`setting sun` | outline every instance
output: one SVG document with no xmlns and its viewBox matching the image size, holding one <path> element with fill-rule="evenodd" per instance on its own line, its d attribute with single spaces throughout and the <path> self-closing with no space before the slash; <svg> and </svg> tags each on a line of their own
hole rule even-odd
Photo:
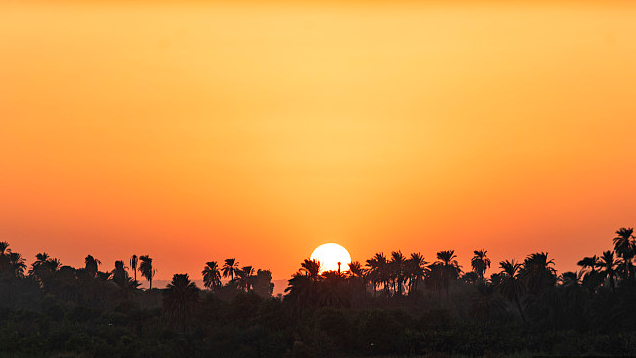
<svg viewBox="0 0 636 358">
<path fill-rule="evenodd" d="M 322 245 L 315 249 L 311 255 L 311 260 L 316 260 L 320 262 L 320 272 L 331 271 L 345 271 L 349 270 L 349 263 L 352 261 L 349 253 L 343 246 L 333 243 L 328 243 Z"/>
</svg>

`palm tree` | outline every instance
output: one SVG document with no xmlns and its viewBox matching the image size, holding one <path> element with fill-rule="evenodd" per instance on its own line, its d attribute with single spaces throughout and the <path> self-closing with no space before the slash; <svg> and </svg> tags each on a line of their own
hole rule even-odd
<svg viewBox="0 0 636 358">
<path fill-rule="evenodd" d="M 623 259 L 622 262 L 624 266 L 622 270 L 624 275 L 623 279 L 629 280 L 631 276 L 632 266 L 632 260 L 636 252 L 636 245 L 634 241 L 635 237 L 633 235 L 634 228 L 621 228 L 615 232 L 617 236 L 613 239 L 614 246 L 614 250 L 617 255 Z"/>
<path fill-rule="evenodd" d="M 299 273 L 303 274 L 308 277 L 313 281 L 317 281 L 319 276 L 320 270 L 320 262 L 314 259 L 305 259 L 301 264 L 301 268 L 299 271 Z"/>
<path fill-rule="evenodd" d="M 237 272 L 238 277 L 237 278 L 237 286 L 238 288 L 243 290 L 248 291 L 251 289 L 253 280 L 254 270 L 252 266 L 245 266 Z"/>
<path fill-rule="evenodd" d="M 19 277 L 19 278 L 24 276 L 24 271 L 26 268 L 25 259 L 21 257 L 23 256 L 21 254 L 14 252 L 10 252 L 8 256 L 9 256 L 9 264 L 10 270 L 13 274 L 15 277 Z"/>
<path fill-rule="evenodd" d="M 92 277 L 95 277 L 97 273 L 98 269 L 98 265 L 102 263 L 97 259 L 95 259 L 92 255 L 88 255 L 85 259 L 85 269 L 88 274 Z"/>
<path fill-rule="evenodd" d="M 137 255 L 134 254 L 130 259 L 130 266 L 134 273 L 134 281 L 137 282 L 136 273 L 137 273 L 138 259 Z"/>
<path fill-rule="evenodd" d="M 215 290 L 222 286 L 221 278 L 221 274 L 218 265 L 216 261 L 212 261 L 207 263 L 202 272 L 204 284 L 205 288 L 211 288 Z"/>
<path fill-rule="evenodd" d="M 439 266 L 441 276 L 441 282 L 443 286 L 446 290 L 447 296 L 449 288 L 450 281 L 457 279 L 461 272 L 461 268 L 456 259 L 458 257 L 454 254 L 454 250 L 448 250 L 444 251 L 441 251 L 437 253 L 438 262 L 434 263 Z"/>
<path fill-rule="evenodd" d="M 584 274 L 583 281 L 583 285 L 590 293 L 594 293 L 598 287 L 602 282 L 602 275 L 596 270 L 600 265 L 599 258 L 595 255 L 589 257 L 585 257 L 577 262 L 577 265 L 581 266 L 581 270 Z"/>
<path fill-rule="evenodd" d="M 427 263 L 424 258 L 424 256 L 419 253 L 412 253 L 406 264 L 409 281 L 409 295 L 417 291 L 419 283 L 426 273 L 427 268 L 426 267 Z"/>
<path fill-rule="evenodd" d="M 613 293 L 615 290 L 615 279 L 617 272 L 618 261 L 614 259 L 614 251 L 608 251 L 604 251 L 599 261 L 599 268 L 601 268 L 600 272 L 603 278 L 609 279 L 610 286 Z"/>
<path fill-rule="evenodd" d="M 148 256 L 150 255 L 143 255 L 138 258 L 141 262 L 139 265 L 139 270 L 142 276 L 142 277 L 146 278 L 149 282 L 149 288 L 151 291 L 152 287 L 152 279 L 156 272 L 152 265 L 152 260 L 154 260 Z"/>
<path fill-rule="evenodd" d="M 236 262 L 235 258 L 229 258 L 231 259 L 226 259 L 224 265 L 222 269 L 223 277 L 227 277 L 230 276 L 232 281 L 234 280 L 234 276 L 238 273 L 239 269 L 240 271 L 238 262 Z"/>
<path fill-rule="evenodd" d="M 46 277 L 51 276 L 49 275 L 58 270 L 61 265 L 60 260 L 52 258 L 46 253 L 37 253 L 36 256 L 36 261 L 33 262 L 30 270 L 29 268 L 29 275 L 35 276 L 41 280 Z"/>
<path fill-rule="evenodd" d="M 475 250 L 473 258 L 471 260 L 471 265 L 474 272 L 477 273 L 481 280 L 483 281 L 485 272 L 491 265 L 491 261 L 486 255 L 487 251 L 482 249 L 483 250 Z"/>
<path fill-rule="evenodd" d="M 551 287 L 555 285 L 557 280 L 556 270 L 552 266 L 555 262 L 552 260 L 548 260 L 548 253 L 543 252 L 539 253 L 533 253 L 526 258 L 520 270 L 520 275 L 524 280 L 529 291 L 534 294 L 537 295 L 543 292 L 547 287 Z"/>
<path fill-rule="evenodd" d="M 525 290 L 524 284 L 520 278 L 520 272 L 521 264 L 517 263 L 514 260 L 510 261 L 506 260 L 500 262 L 500 268 L 502 269 L 499 284 L 499 289 L 503 296 L 509 300 L 515 302 L 524 324 L 526 319 L 520 303 L 520 297 Z"/>
<path fill-rule="evenodd" d="M 49 256 L 45 251 L 44 253 L 40 253 L 36 254 L 36 259 L 32 264 L 31 268 L 29 270 L 29 275 L 37 275 L 37 271 L 46 264 L 50 257 Z"/>
<path fill-rule="evenodd" d="M 115 261 L 115 267 L 113 271 L 112 272 L 112 280 L 116 283 L 121 287 L 125 285 L 128 280 L 128 275 L 125 269 L 124 262 L 121 260 L 117 260 L 119 261 Z"/>
<path fill-rule="evenodd" d="M 164 309 L 167 313 L 170 320 L 174 324 L 184 324 L 192 315 L 199 300 L 199 290 L 196 286 L 195 283 L 190 280 L 187 274 L 174 274 L 171 284 L 168 284 L 164 294 L 163 303 Z"/>
<path fill-rule="evenodd" d="M 403 254 L 399 251 L 393 251 L 391 254 L 391 261 L 389 262 L 391 278 L 393 283 L 394 291 L 398 296 L 402 296 L 402 288 L 405 281 L 405 277 L 404 274 L 406 259 Z"/>
<path fill-rule="evenodd" d="M 376 253 L 371 259 L 366 260 L 366 266 L 369 266 L 368 272 L 368 276 L 373 286 L 374 298 L 376 294 L 376 289 L 379 284 L 383 283 L 386 291 L 386 283 L 385 279 L 386 275 L 387 260 L 383 253 Z"/>
<path fill-rule="evenodd" d="M 591 272 L 595 272 L 597 267 L 598 267 L 599 260 L 597 256 L 595 254 L 594 256 L 588 257 L 584 257 L 584 258 L 577 262 L 577 265 L 581 266 L 583 270 L 591 270 Z"/>
<path fill-rule="evenodd" d="M 19 253 L 13 252 L 9 248 L 8 250 L 9 243 L 5 241 L 0 242 L 0 272 L 6 272 L 10 275 L 14 277 L 23 277 L 26 266 L 25 261 Z"/>
</svg>

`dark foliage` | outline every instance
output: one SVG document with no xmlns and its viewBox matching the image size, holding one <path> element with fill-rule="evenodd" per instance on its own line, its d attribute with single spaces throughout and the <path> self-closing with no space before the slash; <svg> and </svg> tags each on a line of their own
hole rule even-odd
<svg viewBox="0 0 636 358">
<path fill-rule="evenodd" d="M 28 270 L 24 259 L 4 242 L 0 243 L 0 357 L 334 357 L 357 356 L 502 356 L 515 353 L 562 355 L 636 355 L 636 289 L 633 260 L 636 245 L 632 229 L 620 228 L 613 239 L 613 249 L 580 260 L 581 271 L 558 274 L 548 253 L 529 254 L 522 263 L 512 260 L 501 261 L 495 273 L 485 275 L 492 265 L 486 250 L 476 250 L 471 261 L 472 271 L 463 273 L 453 250 L 441 251 L 430 265 L 419 252 L 406 256 L 395 250 L 388 258 L 380 252 L 362 264 L 354 261 L 347 272 L 320 272 L 318 261 L 304 260 L 290 281 L 284 297 L 272 297 L 271 271 L 246 266 L 240 267 L 235 259 L 225 260 L 222 267 L 215 261 L 206 262 L 202 272 L 205 290 L 198 289 L 186 274 L 176 274 L 167 288 L 140 290 L 135 276 L 137 269 L 150 284 L 155 272 L 152 259 L 147 255 L 130 259 L 131 278 L 123 261 L 117 261 L 112 272 L 99 271 L 100 261 L 89 254 L 82 269 L 65 266 L 45 253 L 38 254 Z"/>
</svg>

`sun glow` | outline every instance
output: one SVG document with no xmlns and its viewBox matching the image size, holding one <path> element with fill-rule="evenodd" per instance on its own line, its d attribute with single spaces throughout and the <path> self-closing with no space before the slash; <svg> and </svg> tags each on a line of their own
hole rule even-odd
<svg viewBox="0 0 636 358">
<path fill-rule="evenodd" d="M 316 260 L 320 262 L 320 272 L 331 271 L 345 271 L 349 270 L 349 263 L 351 263 L 351 257 L 348 251 L 340 245 L 333 243 L 328 243 L 320 246 L 314 250 L 310 257 L 312 260 Z"/>
</svg>

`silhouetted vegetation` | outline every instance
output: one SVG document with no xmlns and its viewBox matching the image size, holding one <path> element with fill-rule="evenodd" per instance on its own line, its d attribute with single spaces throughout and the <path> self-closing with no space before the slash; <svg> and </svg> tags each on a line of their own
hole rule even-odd
<svg viewBox="0 0 636 358">
<path fill-rule="evenodd" d="M 101 271 L 102 263 L 92 255 L 87 255 L 81 268 L 68 267 L 45 253 L 38 253 L 30 267 L 20 254 L 12 251 L 7 242 L 0 242 L 0 356 L 15 357 L 322 357 L 355 356 L 501 356 L 510 354 L 575 355 L 636 355 L 636 291 L 635 274 L 636 240 L 630 227 L 616 231 L 612 249 L 581 259 L 578 263 L 580 270 L 558 274 L 547 252 L 530 253 L 522 262 L 511 258 L 494 264 L 483 249 L 474 251 L 469 271 L 463 271 L 453 250 L 439 251 L 430 264 L 421 253 L 404 254 L 400 251 L 376 254 L 363 263 L 351 262 L 349 271 L 320 271 L 320 262 L 305 258 L 289 281 L 285 294 L 274 297 L 271 271 L 240 265 L 235 258 L 205 263 L 201 271 L 204 289 L 199 289 L 187 274 L 175 274 L 166 289 L 151 288 L 156 270 L 149 255 L 131 256 L 128 268 L 122 260 L 115 261 L 112 270 Z M 149 282 L 149 289 L 140 289 L 136 271 Z"/>
</svg>

